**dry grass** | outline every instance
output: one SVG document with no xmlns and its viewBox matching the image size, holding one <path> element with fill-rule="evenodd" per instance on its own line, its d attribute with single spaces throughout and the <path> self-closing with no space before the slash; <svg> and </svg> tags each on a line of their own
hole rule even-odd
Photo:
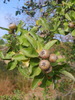
<svg viewBox="0 0 75 100">
<path fill-rule="evenodd" d="M 9 71 L 4 67 L 5 63 L 4 62 L 0 60 L 0 96 L 6 95 L 10 95 L 14 94 L 15 89 L 16 90 L 19 90 L 25 93 L 26 93 L 31 90 L 31 80 L 27 79 L 20 74 L 17 70 Z"/>
<path fill-rule="evenodd" d="M 14 86 L 8 77 L 5 79 L 0 79 L 0 96 L 4 95 L 8 95 L 13 94 Z"/>
<path fill-rule="evenodd" d="M 0 77 L 0 96 L 4 96 L 7 95 L 11 98 L 13 98 L 13 96 L 15 96 L 14 91 L 16 90 L 20 90 L 21 91 L 17 98 L 18 98 L 18 97 L 22 99 L 16 99 L 19 100 L 44 100 L 43 97 L 43 92 L 42 94 L 43 89 L 39 87 L 34 90 L 31 89 L 31 80 L 29 80 L 25 78 L 19 74 L 16 74 L 16 75 L 11 72 L 11 74 L 7 73 L 6 75 L 6 73 L 2 73 Z M 48 93 L 46 97 L 47 97 L 47 100 L 51 100 L 56 97 L 58 96 L 56 95 L 63 95 L 59 92 L 57 92 L 54 88 L 53 90 L 53 86 L 50 86 L 49 89 Z M 22 93 L 21 92 L 23 92 L 23 96 Z M 1 99 L 4 100 L 6 99 Z M 8 98 L 7 100 L 9 100 Z M 13 100 L 15 99 L 11 99 Z M 64 89 L 64 86 L 63 87 Z"/>
<path fill-rule="evenodd" d="M 9 71 L 11 72 L 7 71 L 0 71 L 0 96 L 3 95 L 9 95 L 14 93 L 14 90 L 19 90 L 26 93 L 31 89 L 31 80 L 29 80 L 25 78 L 18 72 L 12 71 L 13 72 Z M 17 73 L 18 73 L 18 74 L 17 75 Z"/>
<path fill-rule="evenodd" d="M 15 85 L 15 89 L 20 89 L 18 90 L 22 91 L 26 93 L 31 90 L 31 81 L 32 80 L 25 78 L 19 74 L 13 79 L 15 80 L 12 80 L 13 84 Z"/>
</svg>

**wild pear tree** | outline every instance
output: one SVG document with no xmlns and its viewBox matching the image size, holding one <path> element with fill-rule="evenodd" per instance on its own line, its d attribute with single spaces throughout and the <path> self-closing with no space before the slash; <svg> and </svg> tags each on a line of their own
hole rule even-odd
<svg viewBox="0 0 75 100">
<path fill-rule="evenodd" d="M 57 3 L 54 1 L 50 1 L 45 2 L 48 3 L 45 14 L 47 15 L 44 15 L 36 21 L 36 25 L 32 27 L 29 28 L 31 29 L 25 29 L 24 24 L 22 21 L 16 26 L 15 24 L 11 24 L 8 29 L 0 27 L 0 28 L 5 29 L 9 31 L 13 31 L 11 33 L 4 35 L 4 37 L 7 41 L 8 50 L 6 51 L 6 55 L 4 55 L 1 51 L 0 54 L 1 59 L 5 60 L 9 60 L 9 62 L 7 66 L 7 69 L 12 70 L 16 68 L 16 69 L 26 77 L 28 78 L 32 78 L 33 80 L 32 84 L 32 88 L 36 88 L 37 87 L 39 82 L 41 82 L 40 87 L 45 88 L 49 86 L 49 85 L 53 83 L 55 84 L 56 80 L 62 79 L 61 78 L 61 74 L 65 75 L 72 79 L 74 82 L 75 80 L 74 76 L 70 73 L 71 67 L 68 63 L 66 56 L 61 55 L 61 51 L 59 50 L 51 51 L 51 49 L 53 46 L 57 46 L 61 44 L 61 42 L 53 38 L 55 34 L 56 33 L 64 35 L 71 33 L 72 36 L 75 36 L 75 15 L 75 10 L 74 5 L 75 7 L 75 1 L 73 0 L 66 0 L 68 1 L 62 0 L 62 2 L 61 3 Z M 73 43 L 69 43 L 72 45 L 73 45 Z M 38 34 L 39 32 L 39 36 Z"/>
</svg>

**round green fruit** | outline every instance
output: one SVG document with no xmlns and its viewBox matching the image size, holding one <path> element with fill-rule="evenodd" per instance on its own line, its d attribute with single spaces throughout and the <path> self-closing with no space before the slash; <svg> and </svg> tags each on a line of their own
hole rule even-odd
<svg viewBox="0 0 75 100">
<path fill-rule="evenodd" d="M 50 62 L 47 60 L 41 60 L 39 64 L 39 67 L 43 70 L 47 70 L 50 66 Z"/>
</svg>

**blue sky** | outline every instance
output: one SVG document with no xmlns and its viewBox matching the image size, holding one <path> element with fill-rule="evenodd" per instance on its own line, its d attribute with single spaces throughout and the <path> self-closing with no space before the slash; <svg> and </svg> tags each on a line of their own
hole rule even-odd
<svg viewBox="0 0 75 100">
<path fill-rule="evenodd" d="M 21 15 L 15 16 L 15 11 L 16 13 L 17 8 L 19 8 L 27 1 L 29 0 L 19 0 L 21 1 L 15 0 L 9 0 L 11 1 L 6 3 L 8 4 L 4 4 L 3 1 L 4 0 L 0 0 L 0 27 L 3 27 L 8 28 L 8 27 L 10 23 L 10 21 L 16 21 L 17 19 L 20 20 L 24 20 L 25 23 L 26 21 L 29 27 L 30 22 L 32 22 L 32 24 L 33 24 L 35 20 L 33 19 L 35 18 L 31 18 L 31 19 L 27 16 L 26 15 L 27 14 L 23 14 Z M 9 33 L 8 32 L 4 30 L 1 30 L 0 28 L 0 38 L 5 34 Z M 35 17 L 38 18 L 36 17 L 40 17 L 40 14 L 37 13 Z M 42 3 L 43 1 L 44 0 L 40 0 Z M 39 1 L 39 0 L 35 0 L 35 1 Z M 57 37 L 60 38 L 60 36 Z M 9 19 L 12 18 L 14 19 Z M 57 38 L 56 35 L 55 37 Z M 29 23 L 27 22 L 29 21 Z M 53 15 L 52 14 L 52 16 L 53 16 Z M 27 17 L 27 20 L 26 18 Z M 8 19 L 7 20 L 7 18 L 8 18 Z M 62 37 L 63 37 L 63 36 L 62 35 Z M 29 19 L 30 19 L 30 20 L 29 20 Z"/>
<path fill-rule="evenodd" d="M 3 27 L 8 28 L 9 24 L 9 17 L 11 16 L 15 18 L 16 20 L 17 18 L 20 19 L 22 18 L 22 15 L 18 16 L 15 16 L 15 12 L 17 9 L 16 8 L 20 7 L 24 4 L 24 0 L 19 0 L 21 1 L 15 0 L 9 0 L 11 1 L 6 3 L 8 4 L 3 3 L 3 0 L 0 0 L 0 26 Z M 6 33 L 8 32 L 0 29 L 0 37 L 1 37 Z M 8 16 L 8 20 L 6 19 Z"/>
<path fill-rule="evenodd" d="M 28 26 L 29 26 L 34 24 L 36 19 L 40 17 L 40 14 L 38 10 L 35 17 L 35 21 L 34 18 L 31 18 L 25 14 L 20 14 L 22 15 L 15 16 L 15 11 L 16 13 L 17 8 L 19 8 L 23 5 L 24 5 L 25 2 L 29 0 L 19 0 L 21 1 L 17 0 L 9 0 L 11 1 L 6 3 L 8 4 L 3 3 L 3 0 L 0 0 L 0 27 L 3 27 L 8 28 L 9 24 L 12 23 L 14 22 L 12 21 L 17 22 L 17 20 L 17 18 L 19 22 L 19 20 L 23 20 L 26 24 Z M 0 29 L 0 37 L 4 36 L 2 35 L 9 33 L 7 31 L 3 30 Z M 35 1 L 39 3 L 39 1 L 42 3 L 42 2 L 46 0 L 36 0 Z M 39 14 L 38 15 L 38 13 L 39 13 Z M 13 18 L 13 19 L 12 20 L 12 18 Z"/>
</svg>

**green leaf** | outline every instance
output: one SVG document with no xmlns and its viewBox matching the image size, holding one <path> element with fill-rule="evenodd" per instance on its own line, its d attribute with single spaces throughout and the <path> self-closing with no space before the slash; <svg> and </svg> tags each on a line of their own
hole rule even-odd
<svg viewBox="0 0 75 100">
<path fill-rule="evenodd" d="M 16 69 L 17 63 L 16 59 L 15 61 L 13 61 L 9 62 L 7 67 L 9 70 L 13 70 L 15 67 Z"/>
<path fill-rule="evenodd" d="M 5 57 L 4 59 L 11 59 L 14 54 L 15 56 L 15 52 L 11 51 L 12 52 L 8 52 Z"/>
<path fill-rule="evenodd" d="M 27 68 L 18 67 L 19 72 L 24 76 L 24 77 L 29 78 L 29 72 Z"/>
<path fill-rule="evenodd" d="M 54 24 L 53 27 L 54 27 L 54 31 L 56 31 L 60 24 L 60 20 L 59 22 L 58 19 L 57 19 Z"/>
<path fill-rule="evenodd" d="M 52 79 L 47 79 L 47 77 L 44 77 L 42 81 L 42 83 L 40 87 L 44 88 L 51 85 L 49 84 L 52 84 Z"/>
<path fill-rule="evenodd" d="M 75 3 L 75 0 L 69 0 L 73 3 Z"/>
<path fill-rule="evenodd" d="M 0 27 L 0 29 L 10 31 L 10 29 L 2 27 Z"/>
<path fill-rule="evenodd" d="M 40 43 L 44 43 L 44 39 L 38 35 L 38 42 Z"/>
<path fill-rule="evenodd" d="M 63 35 L 65 35 L 64 32 L 65 31 L 61 28 L 58 28 L 59 33 Z"/>
<path fill-rule="evenodd" d="M 66 60 L 66 58 L 62 57 L 64 58 L 57 59 L 57 61 L 55 62 L 62 63 L 60 62 L 65 62 Z"/>
<path fill-rule="evenodd" d="M 23 21 L 19 21 L 21 22 L 17 25 L 17 29 L 16 33 L 20 32 L 24 32 L 23 26 L 25 26 L 25 23 Z M 27 31 L 26 29 L 25 31 Z"/>
<path fill-rule="evenodd" d="M 21 53 L 22 51 L 24 55 L 31 58 L 38 57 L 38 53 L 35 51 L 33 47 L 23 48 L 21 47 L 20 51 L 21 49 Z"/>
<path fill-rule="evenodd" d="M 74 17 L 72 18 L 74 21 L 75 17 L 75 11 L 71 11 L 70 15 L 71 13 L 71 17 Z"/>
<path fill-rule="evenodd" d="M 4 55 L 2 51 L 0 51 L 0 58 L 2 58 L 3 60 L 4 56 Z"/>
<path fill-rule="evenodd" d="M 57 41 L 58 40 L 54 40 L 50 41 L 46 44 L 45 43 L 44 49 L 50 49 Z"/>
<path fill-rule="evenodd" d="M 39 29 L 42 31 L 42 30 L 46 30 L 49 31 L 50 27 L 49 29 L 49 25 L 46 19 L 47 18 L 40 18 L 40 19 L 36 21 L 36 25 L 43 26 Z"/>
<path fill-rule="evenodd" d="M 34 66 L 30 65 L 29 68 L 29 70 L 30 74 L 31 74 Z"/>
<path fill-rule="evenodd" d="M 28 34 L 29 32 L 29 31 L 25 29 L 21 29 L 21 35 L 25 36 L 24 35 L 24 34 Z"/>
<path fill-rule="evenodd" d="M 16 17 L 19 13 L 20 15 L 20 11 L 16 11 Z"/>
<path fill-rule="evenodd" d="M 29 35 L 27 34 L 25 34 L 25 36 L 30 43 L 33 47 L 35 49 L 37 49 L 37 44 L 36 40 Z"/>
<path fill-rule="evenodd" d="M 35 66 L 39 65 L 39 59 L 37 58 L 34 58 L 30 59 L 30 64 L 31 66 Z"/>
<path fill-rule="evenodd" d="M 37 58 L 31 58 L 30 61 L 29 71 L 32 76 L 32 72 L 36 67 L 37 69 L 37 67 L 39 64 L 39 59 Z"/>
<path fill-rule="evenodd" d="M 44 29 L 47 30 L 49 30 L 49 24 L 47 22 L 46 18 L 40 18 L 40 20 Z"/>
<path fill-rule="evenodd" d="M 75 77 L 70 73 L 64 70 L 61 70 L 60 73 L 61 73 L 68 77 L 74 81 L 75 81 Z"/>
<path fill-rule="evenodd" d="M 75 36 L 75 29 L 74 29 L 71 34 L 73 36 Z"/>
<path fill-rule="evenodd" d="M 38 38 L 38 35 L 35 33 L 38 31 L 38 27 L 33 27 L 30 31 L 30 33 L 35 40 L 39 39 Z"/>
<path fill-rule="evenodd" d="M 27 60 L 29 59 L 22 54 L 18 54 L 14 56 L 13 55 L 12 60 L 19 60 L 17 61 L 23 60 Z"/>
<path fill-rule="evenodd" d="M 30 44 L 24 35 L 22 35 L 18 37 L 20 44 L 21 44 L 28 47 Z"/>
<path fill-rule="evenodd" d="M 39 51 L 43 49 L 44 45 L 44 44 L 38 41 L 37 42 L 37 51 Z"/>
<path fill-rule="evenodd" d="M 39 67 L 35 66 L 36 67 L 33 67 L 31 75 L 30 74 L 31 78 L 32 78 L 39 75 L 41 73 L 41 69 Z"/>
<path fill-rule="evenodd" d="M 5 46 L 5 41 L 2 39 L 0 39 L 0 46 L 3 46 L 1 47 Z"/>
<path fill-rule="evenodd" d="M 70 22 L 71 20 L 70 16 L 66 13 L 65 15 L 66 19 L 68 19 Z"/>
<path fill-rule="evenodd" d="M 39 74 L 41 75 L 34 77 L 34 79 L 32 83 L 32 89 L 35 89 L 38 85 L 39 82 L 42 82 L 43 78 L 43 74 Z"/>
</svg>

